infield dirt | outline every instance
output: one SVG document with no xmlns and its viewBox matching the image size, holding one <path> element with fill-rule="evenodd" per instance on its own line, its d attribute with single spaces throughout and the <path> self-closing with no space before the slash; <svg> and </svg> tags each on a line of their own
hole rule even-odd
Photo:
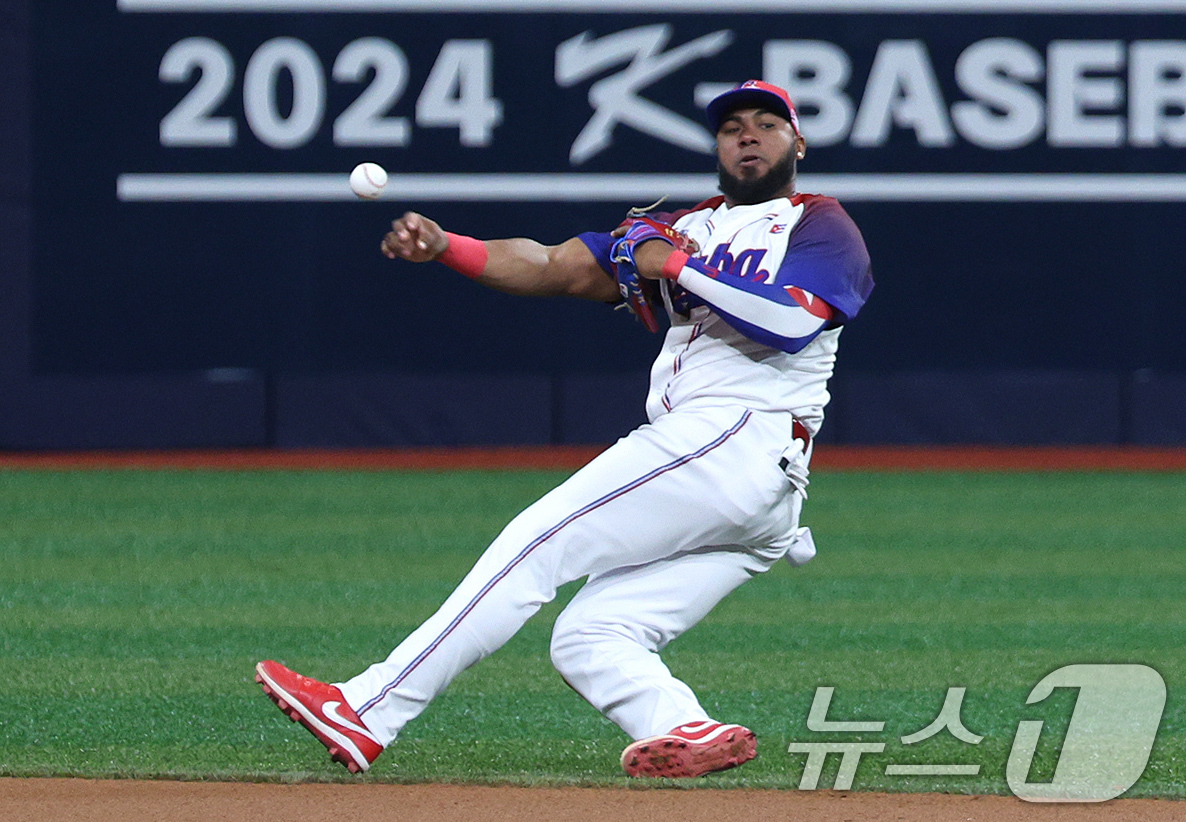
<svg viewBox="0 0 1186 822">
<path fill-rule="evenodd" d="M 624 820 L 671 819 L 692 822 L 739 820 L 746 822 L 1003 822 L 1164 822 L 1186 819 L 1186 802 L 1146 799 L 1123 799 L 1097 804 L 1030 804 L 1012 797 L 819 791 L 725 790 L 665 788 L 540 788 L 440 785 L 204 783 L 162 781 L 0 778 L 0 818 L 10 822 L 245 822 L 292 820 L 303 822 L 340 822 L 347 820 L 426 822 L 477 820 L 484 822 L 549 822 L 560 819 L 576 822 L 620 822 Z"/>
</svg>

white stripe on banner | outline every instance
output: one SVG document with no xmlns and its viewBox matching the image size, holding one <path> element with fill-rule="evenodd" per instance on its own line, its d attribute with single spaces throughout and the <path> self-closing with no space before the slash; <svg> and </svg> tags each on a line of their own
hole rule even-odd
<svg viewBox="0 0 1186 822">
<path fill-rule="evenodd" d="M 1186 12 L 1186 0 L 796 0 L 792 3 L 782 0 L 650 0 L 640 3 L 636 0 L 117 0 L 117 8 L 124 12 L 517 12 L 540 13 L 580 12 L 591 13 L 765 13 L 983 13 L 1126 14 Z"/>
<path fill-rule="evenodd" d="M 823 193 L 846 201 L 986 202 L 1179 202 L 1186 201 L 1186 174 L 820 174 L 801 174 L 798 187 L 801 191 Z M 715 174 L 535 174 L 391 174 L 381 199 L 399 202 L 619 202 L 629 204 L 653 200 L 664 194 L 681 201 L 699 201 L 718 191 Z M 348 174 L 316 174 L 294 173 L 256 174 L 215 173 L 211 174 L 121 174 L 116 181 L 117 197 L 124 202 L 321 202 L 358 200 L 348 187 Z"/>
</svg>

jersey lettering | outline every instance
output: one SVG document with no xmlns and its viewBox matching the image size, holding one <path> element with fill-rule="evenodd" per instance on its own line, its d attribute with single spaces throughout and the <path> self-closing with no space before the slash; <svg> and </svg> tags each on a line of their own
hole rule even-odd
<svg viewBox="0 0 1186 822">
<path fill-rule="evenodd" d="M 729 247 L 729 243 L 722 243 L 715 248 L 713 253 L 707 262 L 708 267 L 721 271 L 727 272 L 732 269 L 734 262 L 734 257 L 728 252 Z"/>
<path fill-rule="evenodd" d="M 735 257 L 730 251 L 730 245 L 726 242 L 717 246 L 707 264 L 712 269 L 738 277 L 761 282 L 771 282 L 770 272 L 760 268 L 760 264 L 767 253 L 768 249 L 747 249 L 742 251 Z"/>
</svg>

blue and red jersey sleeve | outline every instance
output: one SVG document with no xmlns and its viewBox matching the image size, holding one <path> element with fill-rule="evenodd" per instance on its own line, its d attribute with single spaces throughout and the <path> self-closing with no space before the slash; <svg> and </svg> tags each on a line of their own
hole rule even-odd
<svg viewBox="0 0 1186 822">
<path fill-rule="evenodd" d="M 777 281 L 757 280 L 713 268 L 698 260 L 688 259 L 678 274 L 678 284 L 697 298 L 691 302 L 707 305 L 731 326 L 753 340 L 788 353 L 796 353 L 804 348 L 825 329 L 837 325 L 837 311 L 823 299 L 797 286 L 782 285 Z"/>
<path fill-rule="evenodd" d="M 608 232 L 586 232 L 577 236 L 589 249 L 602 269 L 612 278 L 616 277 L 613 265 L 610 259 L 610 249 L 615 240 Z"/>
<path fill-rule="evenodd" d="M 805 207 L 804 214 L 793 229 L 787 252 L 777 273 L 776 282 L 782 286 L 796 286 L 824 300 L 842 314 L 837 324 L 855 317 L 866 301 L 874 286 L 869 255 L 858 228 L 837 200 L 816 195 L 798 195 Z"/>
</svg>

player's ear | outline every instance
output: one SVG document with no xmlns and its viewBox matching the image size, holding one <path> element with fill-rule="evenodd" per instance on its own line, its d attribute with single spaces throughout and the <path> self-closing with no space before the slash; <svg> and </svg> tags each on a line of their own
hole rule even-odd
<svg viewBox="0 0 1186 822">
<path fill-rule="evenodd" d="M 797 136 L 795 142 L 795 148 L 796 158 L 801 161 L 804 158 L 806 150 L 806 140 L 801 136 Z"/>
</svg>

